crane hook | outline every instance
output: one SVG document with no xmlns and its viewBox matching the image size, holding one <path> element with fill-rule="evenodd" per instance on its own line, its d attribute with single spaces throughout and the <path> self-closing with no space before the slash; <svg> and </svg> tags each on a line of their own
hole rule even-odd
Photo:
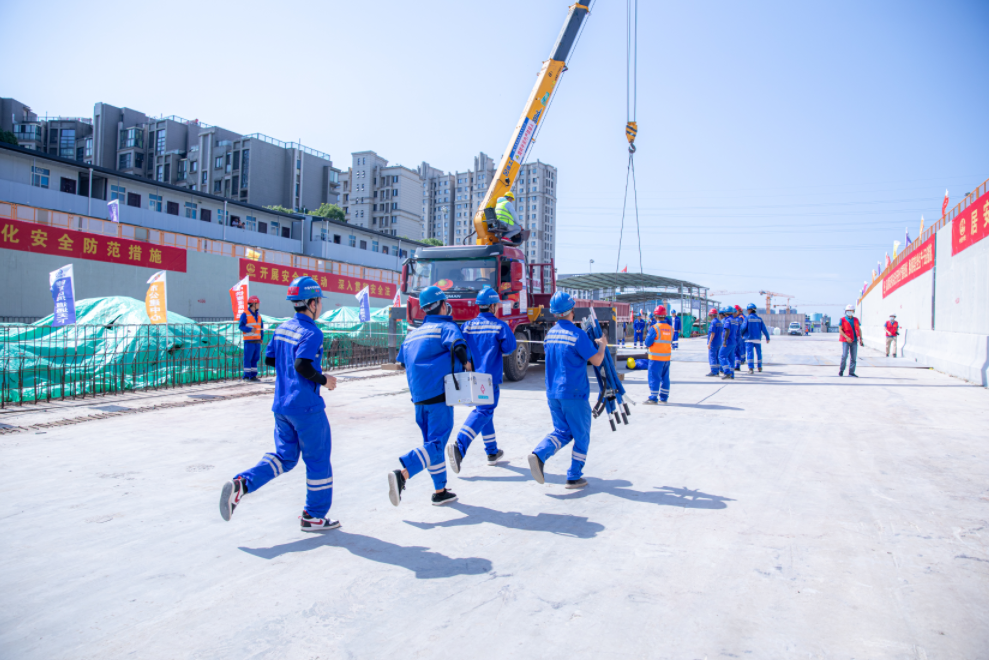
<svg viewBox="0 0 989 660">
<path fill-rule="evenodd" d="M 626 126 L 625 132 L 627 139 L 629 143 L 629 152 L 634 154 L 635 150 L 634 142 L 636 138 L 637 134 L 637 123 L 634 121 L 629 121 Z"/>
</svg>

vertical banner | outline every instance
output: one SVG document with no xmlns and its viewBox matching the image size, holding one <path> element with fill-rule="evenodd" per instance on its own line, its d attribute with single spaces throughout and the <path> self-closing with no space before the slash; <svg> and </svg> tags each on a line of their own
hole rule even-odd
<svg viewBox="0 0 989 660">
<path fill-rule="evenodd" d="M 361 323 L 370 321 L 370 313 L 369 302 L 370 294 L 369 287 L 365 286 L 362 290 L 358 292 L 355 296 L 359 302 L 359 320 Z"/>
<path fill-rule="evenodd" d="M 54 317 L 51 326 L 62 326 L 76 323 L 76 315 L 74 305 L 75 298 L 73 272 L 73 266 L 70 264 L 50 273 L 50 289 L 54 304 Z"/>
<path fill-rule="evenodd" d="M 110 221 L 115 222 L 119 222 L 119 200 L 113 200 L 108 203 L 108 217 Z"/>
<path fill-rule="evenodd" d="M 162 324 L 167 323 L 167 304 L 166 271 L 159 271 L 148 280 L 149 288 L 146 295 L 146 312 L 152 324 Z"/>
<path fill-rule="evenodd" d="M 392 305 L 396 307 L 402 307 L 401 296 L 400 292 L 397 288 L 396 291 L 395 296 L 392 302 Z"/>
<path fill-rule="evenodd" d="M 245 277 L 236 284 L 230 290 L 230 296 L 234 319 L 239 320 L 241 315 L 245 313 L 247 309 L 247 300 L 249 296 L 249 277 Z"/>
</svg>

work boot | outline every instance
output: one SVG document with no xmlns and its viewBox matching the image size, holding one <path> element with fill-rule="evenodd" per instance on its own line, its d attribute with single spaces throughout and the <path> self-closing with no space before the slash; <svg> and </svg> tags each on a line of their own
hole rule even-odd
<svg viewBox="0 0 989 660">
<path fill-rule="evenodd" d="M 432 504 L 435 506 L 440 506 L 456 502 L 458 498 L 455 493 L 446 488 L 444 488 L 441 492 L 432 494 Z"/>
<path fill-rule="evenodd" d="M 644 405 L 658 405 L 658 401 L 656 399 L 649 397 L 644 403 Z"/>
<path fill-rule="evenodd" d="M 719 374 L 716 372 L 711 372 L 705 375 L 707 377 L 717 377 Z"/>
<path fill-rule="evenodd" d="M 588 482 L 583 478 L 579 478 L 575 480 L 567 480 L 565 488 L 568 489 L 578 489 L 586 487 Z"/>
<path fill-rule="evenodd" d="M 844 376 L 843 372 L 839 371 L 838 377 L 842 377 Z"/>
<path fill-rule="evenodd" d="M 722 374 L 721 375 L 721 379 L 727 379 L 730 377 L 728 373 L 727 372 Z"/>
<path fill-rule="evenodd" d="M 761 366 L 760 366 L 756 369 L 758 369 L 758 372 L 762 372 L 763 370 Z"/>
<path fill-rule="evenodd" d="M 528 460 L 531 472 L 534 479 L 537 483 L 541 484 L 545 483 L 544 475 L 543 471 L 544 463 L 538 456 L 533 453 L 528 456 Z"/>
<path fill-rule="evenodd" d="M 856 378 L 858 377 L 857 374 L 850 372 L 849 375 L 850 377 L 854 377 Z"/>
<path fill-rule="evenodd" d="M 491 466 L 496 465 L 497 461 L 504 456 L 504 450 L 499 449 L 496 454 L 488 454 L 487 459 L 488 465 Z"/>
<path fill-rule="evenodd" d="M 740 366 L 736 365 L 734 368 L 734 371 L 740 371 Z"/>
<path fill-rule="evenodd" d="M 754 369 L 750 368 L 748 371 L 749 371 L 750 375 L 755 373 Z"/>
<path fill-rule="evenodd" d="M 301 531 L 306 532 L 320 532 L 335 529 L 340 527 L 340 522 L 336 520 L 332 520 L 328 518 L 321 518 L 313 517 L 304 510 L 302 515 L 299 517 L 300 521 Z"/>
<path fill-rule="evenodd" d="M 459 474 L 463 457 L 455 440 L 448 443 L 446 447 L 446 453 L 450 463 L 450 468 L 455 474 Z"/>
<path fill-rule="evenodd" d="M 221 491 L 220 508 L 221 517 L 226 521 L 229 521 L 235 509 L 243 498 L 248 493 L 245 480 L 239 477 L 225 483 Z"/>
<path fill-rule="evenodd" d="M 668 401 L 666 400 L 661 399 L 659 402 L 659 403 L 664 405 L 668 404 Z"/>
<path fill-rule="evenodd" d="M 392 504 L 397 507 L 401 500 L 401 494 L 405 487 L 406 480 L 403 475 L 401 470 L 394 470 L 388 474 L 389 490 L 389 498 Z"/>
</svg>

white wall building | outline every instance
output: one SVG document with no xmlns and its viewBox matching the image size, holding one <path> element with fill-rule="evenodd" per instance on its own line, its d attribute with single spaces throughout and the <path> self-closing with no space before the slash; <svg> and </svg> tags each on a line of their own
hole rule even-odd
<svg viewBox="0 0 989 660">
<path fill-rule="evenodd" d="M 423 223 L 419 207 L 419 173 L 401 165 L 389 165 L 387 160 L 372 151 L 353 152 L 351 167 L 340 175 L 342 198 L 341 204 L 349 224 L 382 232 L 393 236 L 419 240 L 423 235 Z"/>
</svg>

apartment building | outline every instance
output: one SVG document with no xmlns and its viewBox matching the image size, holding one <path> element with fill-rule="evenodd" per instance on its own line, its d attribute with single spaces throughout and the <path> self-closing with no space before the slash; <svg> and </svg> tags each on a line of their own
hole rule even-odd
<svg viewBox="0 0 989 660">
<path fill-rule="evenodd" d="M 92 155 L 92 141 L 93 127 L 91 118 L 67 117 L 47 117 L 41 118 L 26 105 L 12 98 L 0 98 L 0 129 L 14 134 L 20 147 L 81 162 L 88 162 Z"/>
<path fill-rule="evenodd" d="M 389 161 L 373 151 L 353 152 L 351 165 L 346 172 L 340 173 L 341 204 L 348 223 L 378 231 L 393 236 L 419 240 L 423 237 L 423 223 L 419 208 L 419 191 L 420 179 L 417 171 L 401 165 L 389 165 Z"/>
</svg>

